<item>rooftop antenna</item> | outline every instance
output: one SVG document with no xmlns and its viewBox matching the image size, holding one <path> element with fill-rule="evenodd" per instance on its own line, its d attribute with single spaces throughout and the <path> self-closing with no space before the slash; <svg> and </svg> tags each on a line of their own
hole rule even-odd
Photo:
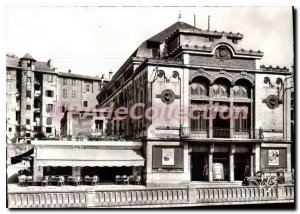
<svg viewBox="0 0 300 214">
<path fill-rule="evenodd" d="M 180 9 L 178 17 L 178 21 L 180 21 L 181 17 L 181 11 Z"/>
<path fill-rule="evenodd" d="M 194 13 L 194 28 L 196 28 L 196 17 Z"/>
<path fill-rule="evenodd" d="M 210 31 L 210 15 L 208 15 L 208 31 Z"/>
</svg>

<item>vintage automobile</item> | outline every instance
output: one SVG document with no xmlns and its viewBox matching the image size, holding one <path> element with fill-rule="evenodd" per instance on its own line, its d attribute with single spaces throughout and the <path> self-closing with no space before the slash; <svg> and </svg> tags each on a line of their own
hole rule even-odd
<svg viewBox="0 0 300 214">
<path fill-rule="evenodd" d="M 261 186 L 279 184 L 284 184 L 285 182 L 284 171 L 259 171 L 254 175 L 256 176 L 249 177 L 245 177 L 242 183 L 243 186 Z"/>
</svg>

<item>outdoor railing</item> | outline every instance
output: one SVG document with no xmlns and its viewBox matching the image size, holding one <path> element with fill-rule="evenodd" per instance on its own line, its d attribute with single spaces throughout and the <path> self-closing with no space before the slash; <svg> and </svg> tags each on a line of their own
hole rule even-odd
<svg viewBox="0 0 300 214">
<path fill-rule="evenodd" d="M 232 138 L 243 139 L 263 139 L 263 131 L 262 129 L 258 129 L 252 130 L 254 129 L 239 130 L 227 128 L 209 128 L 196 130 L 190 127 L 181 127 L 181 137 L 184 138 L 231 138 L 230 132 L 232 131 Z M 257 136 L 251 138 L 251 132 Z"/>
<path fill-rule="evenodd" d="M 8 208 L 43 208 L 52 207 L 56 208 L 67 207 L 145 207 L 149 206 L 153 207 L 190 206 L 208 206 L 213 204 L 224 205 L 237 204 L 274 203 L 290 203 L 294 202 L 294 185 L 280 185 L 276 187 L 263 188 L 258 186 L 224 187 L 207 187 L 203 188 L 191 187 L 154 188 L 134 189 L 120 189 L 96 190 L 92 189 L 72 191 L 68 190 L 51 189 L 47 190 L 20 192 L 8 192 Z"/>
</svg>

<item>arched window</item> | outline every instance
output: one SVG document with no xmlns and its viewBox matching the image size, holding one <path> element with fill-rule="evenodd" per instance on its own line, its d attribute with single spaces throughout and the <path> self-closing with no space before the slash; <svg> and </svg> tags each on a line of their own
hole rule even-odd
<svg viewBox="0 0 300 214">
<path fill-rule="evenodd" d="M 208 80 L 200 78 L 195 78 L 197 79 L 194 79 L 190 85 L 190 95 L 195 96 L 208 96 L 208 86 L 209 84 Z"/>
<path fill-rule="evenodd" d="M 227 85 L 219 84 L 214 84 L 212 87 L 212 96 L 215 97 L 229 97 L 228 88 L 228 86 Z"/>
<path fill-rule="evenodd" d="M 207 90 L 204 84 L 198 83 L 192 83 L 190 86 L 190 93 L 191 95 L 206 96 L 207 92 Z"/>
<path fill-rule="evenodd" d="M 237 85 L 233 87 L 233 96 L 236 98 L 248 98 L 249 96 L 248 90 L 246 86 L 243 86 Z"/>
</svg>

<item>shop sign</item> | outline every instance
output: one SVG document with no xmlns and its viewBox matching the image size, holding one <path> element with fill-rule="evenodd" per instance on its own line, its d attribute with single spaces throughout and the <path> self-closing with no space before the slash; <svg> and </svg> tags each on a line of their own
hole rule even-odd
<svg viewBox="0 0 300 214">
<path fill-rule="evenodd" d="M 163 148 L 162 151 L 162 165 L 173 165 L 175 164 L 174 153 L 174 148 Z"/>
</svg>

